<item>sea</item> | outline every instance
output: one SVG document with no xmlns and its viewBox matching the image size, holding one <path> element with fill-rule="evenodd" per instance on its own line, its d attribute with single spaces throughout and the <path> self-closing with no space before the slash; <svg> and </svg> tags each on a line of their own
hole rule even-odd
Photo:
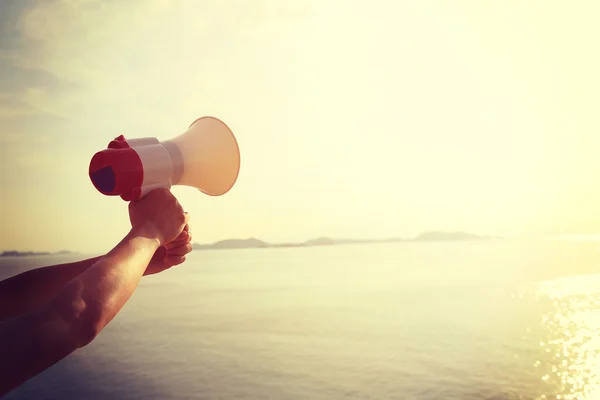
<svg viewBox="0 0 600 400">
<path fill-rule="evenodd" d="M 5 399 L 218 399 L 222 400 L 285 399 L 447 399 L 451 400 L 566 399 L 600 399 L 600 242 L 548 239 L 502 239 L 476 241 L 358 244 L 297 248 L 278 248 L 192 251 L 185 263 L 160 274 L 143 278 L 135 294 L 112 322 L 92 342 L 7 395 Z M 0 259 L 0 280 L 30 268 L 80 259 L 85 255 Z"/>
</svg>

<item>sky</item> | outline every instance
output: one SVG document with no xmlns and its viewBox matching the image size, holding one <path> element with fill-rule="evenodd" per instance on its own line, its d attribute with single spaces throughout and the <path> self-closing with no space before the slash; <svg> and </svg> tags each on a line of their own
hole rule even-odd
<svg viewBox="0 0 600 400">
<path fill-rule="evenodd" d="M 177 0 L 0 0 L 0 200 L 0 250 L 46 250 L 109 251 L 130 228 L 125 201 L 98 193 L 87 176 L 90 158 L 116 136 L 170 138 L 183 133 L 194 119 L 208 114 L 224 120 L 235 134 L 241 151 L 241 174 L 230 193 L 212 198 L 193 188 L 176 186 L 171 190 L 190 215 L 194 241 L 204 243 L 225 239 L 254 237 L 273 242 L 297 241 L 322 236 L 345 238 L 411 237 L 427 230 L 457 230 L 503 236 L 594 234 L 600 232 L 600 118 L 600 53 L 595 51 L 600 33 L 600 3 L 593 1 L 443 1 L 255 0 Z"/>
</svg>

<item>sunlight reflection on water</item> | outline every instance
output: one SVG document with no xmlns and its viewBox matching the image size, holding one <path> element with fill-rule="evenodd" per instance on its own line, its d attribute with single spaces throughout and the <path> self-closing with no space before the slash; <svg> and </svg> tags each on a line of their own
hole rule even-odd
<svg viewBox="0 0 600 400">
<path fill-rule="evenodd" d="M 548 334 L 547 339 L 540 341 L 540 347 L 544 349 L 542 353 L 546 355 L 546 359 L 536 361 L 534 367 L 538 369 L 542 381 L 547 384 L 547 392 L 541 393 L 539 399 L 591 400 L 600 398 L 600 275 L 584 275 L 553 280 L 543 283 L 536 294 L 539 301 L 548 305 L 548 311 L 542 318 L 542 323 Z"/>
</svg>

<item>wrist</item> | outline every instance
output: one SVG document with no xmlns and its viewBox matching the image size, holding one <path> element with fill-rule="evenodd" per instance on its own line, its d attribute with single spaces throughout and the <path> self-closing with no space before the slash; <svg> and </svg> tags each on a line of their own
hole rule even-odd
<svg viewBox="0 0 600 400">
<path fill-rule="evenodd" d="M 160 247 L 163 243 L 158 231 L 151 226 L 146 224 L 132 227 L 129 233 L 129 236 L 134 237 L 141 238 L 148 242 L 150 246 L 156 247 L 156 248 Z"/>
</svg>

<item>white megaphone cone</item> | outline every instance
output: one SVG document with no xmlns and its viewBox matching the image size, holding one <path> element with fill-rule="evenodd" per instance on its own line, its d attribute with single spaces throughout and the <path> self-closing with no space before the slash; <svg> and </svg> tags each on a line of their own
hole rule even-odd
<svg viewBox="0 0 600 400">
<path fill-rule="evenodd" d="M 228 192 L 236 182 L 240 167 L 240 152 L 235 136 L 225 123 L 215 117 L 203 117 L 198 119 L 182 134 L 172 139 L 160 142 L 155 138 L 142 138 L 126 140 L 122 135 L 110 142 L 108 148 L 95 154 L 90 162 L 89 176 L 97 190 L 106 195 L 118 195 L 127 201 L 140 199 L 156 188 L 170 188 L 174 185 L 193 186 L 208 195 L 219 196 Z"/>
</svg>

